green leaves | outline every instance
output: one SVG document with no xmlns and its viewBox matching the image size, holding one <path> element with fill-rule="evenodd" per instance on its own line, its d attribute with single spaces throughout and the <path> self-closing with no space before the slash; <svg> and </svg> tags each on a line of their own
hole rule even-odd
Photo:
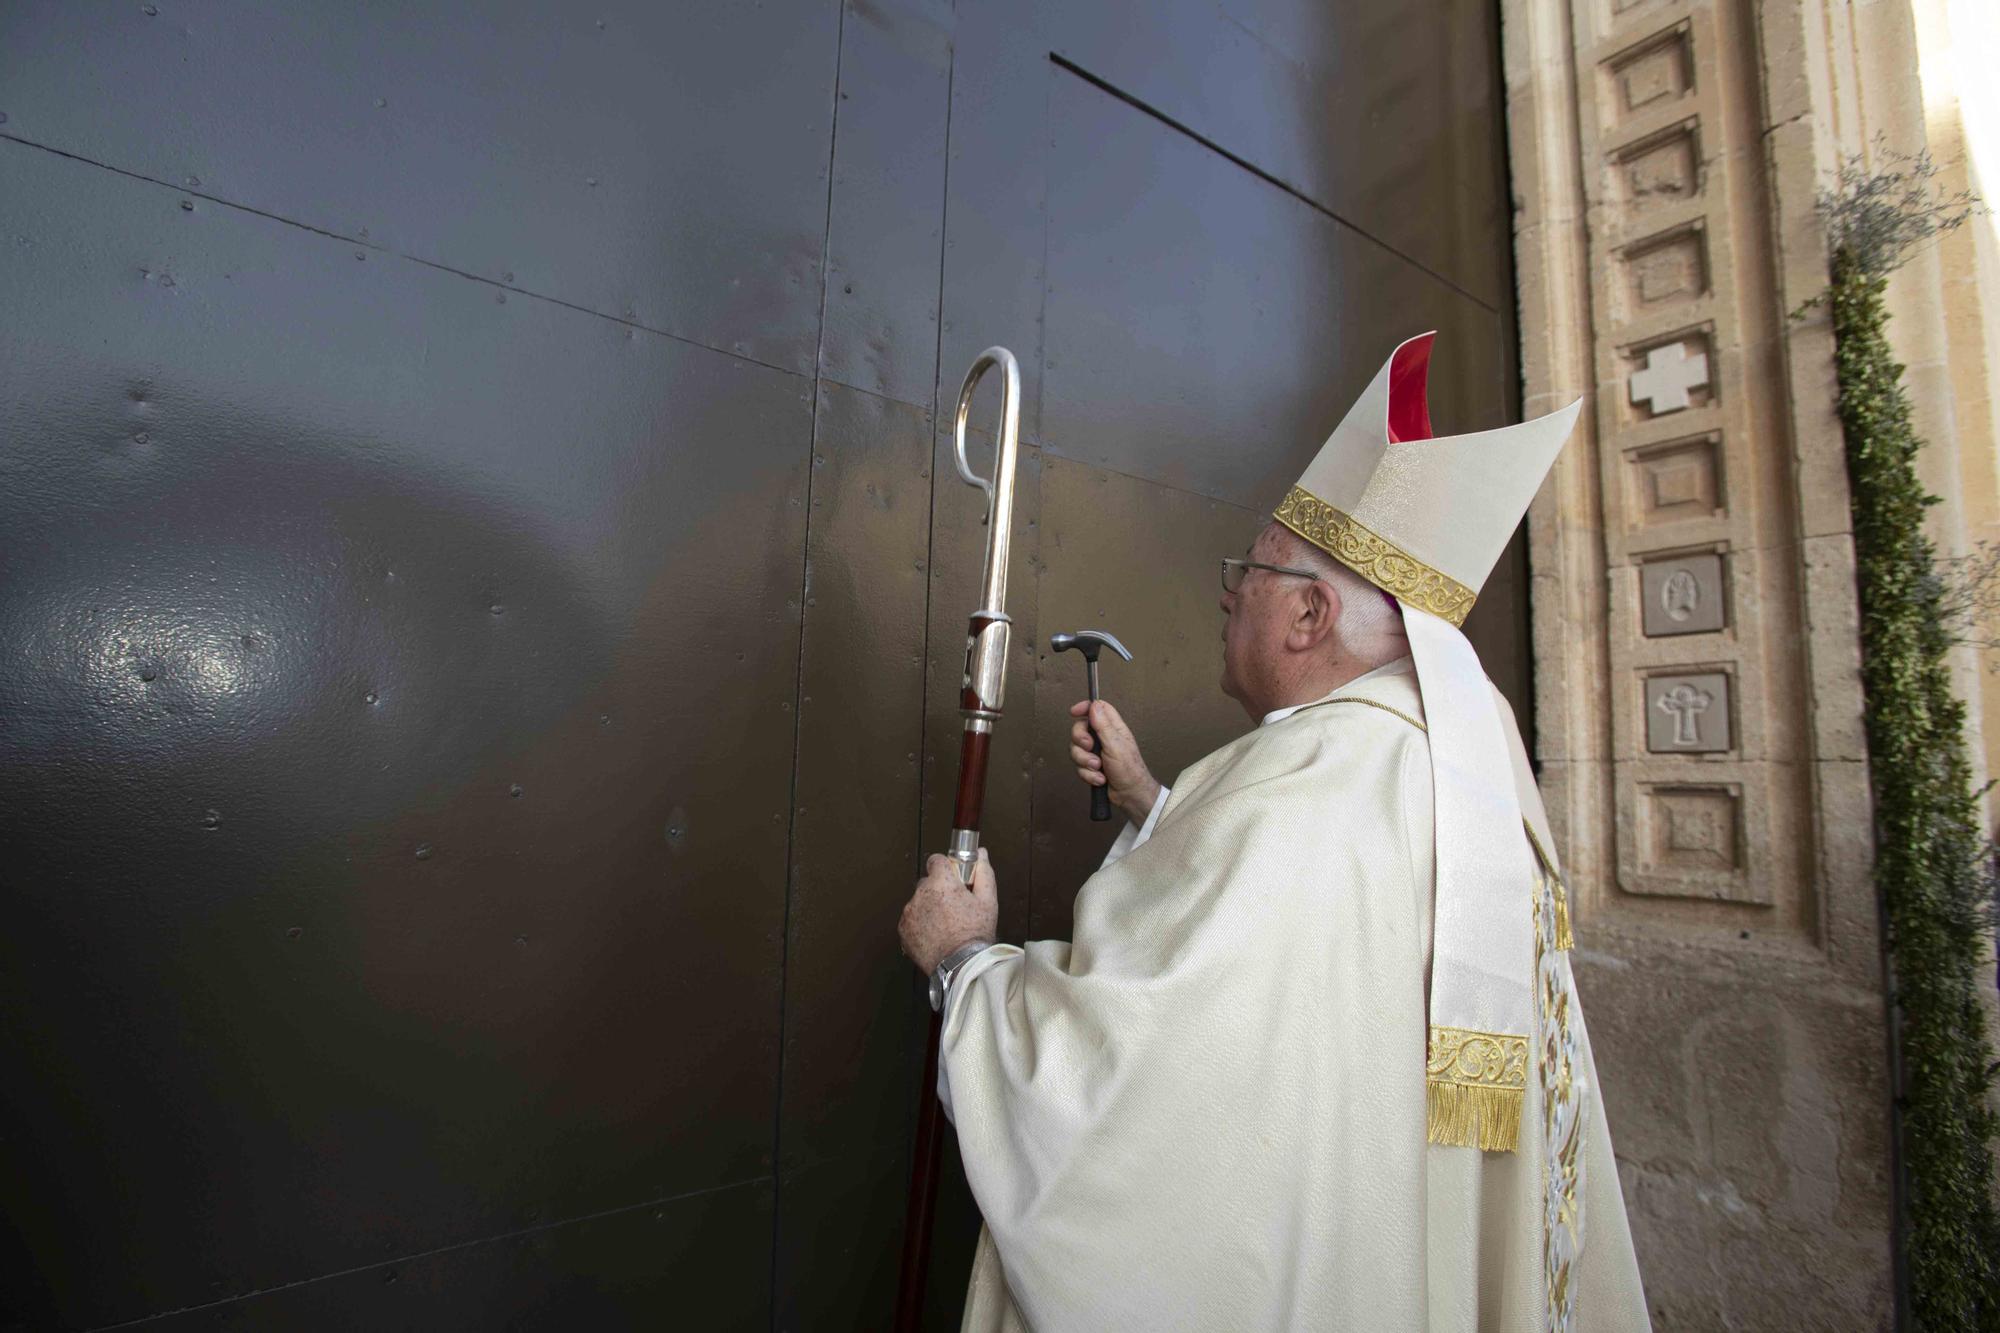
<svg viewBox="0 0 2000 1333">
<path fill-rule="evenodd" d="M 1994 963 L 1983 930 L 1991 918 L 1995 876 L 1963 733 L 1965 708 L 1950 688 L 1946 585 L 1923 527 L 1924 510 L 1936 500 L 1919 483 L 1913 462 L 1922 443 L 1912 425 L 1910 404 L 1886 336 L 1885 276 L 1909 242 L 1947 226 L 1890 227 L 1876 205 L 1894 192 L 1885 186 L 1866 194 L 1848 229 L 1829 228 L 1837 244 L 1828 298 L 1835 335 L 1839 409 L 1846 446 L 1859 577 L 1866 718 L 1876 810 L 1877 881 L 1884 908 L 1893 1014 L 1899 1016 L 1899 1150 L 1907 1184 L 1907 1216 L 1898 1222 L 1909 1271 L 1912 1314 L 1924 1330 L 2000 1330 L 2000 1224 L 1991 1195 L 1996 1121 L 1985 1099 L 1994 1068 L 1977 991 Z"/>
</svg>

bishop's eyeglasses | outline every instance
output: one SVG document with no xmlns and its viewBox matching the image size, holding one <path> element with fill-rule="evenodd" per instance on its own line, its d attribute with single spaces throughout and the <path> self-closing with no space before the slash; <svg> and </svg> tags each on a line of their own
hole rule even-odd
<svg viewBox="0 0 2000 1333">
<path fill-rule="evenodd" d="M 1226 557 L 1221 559 L 1221 581 L 1225 592 L 1233 594 L 1239 590 L 1251 569 L 1262 569 L 1276 573 L 1318 580 L 1322 577 L 1313 571 L 1294 567 L 1288 567 L 1240 558 Z"/>
</svg>

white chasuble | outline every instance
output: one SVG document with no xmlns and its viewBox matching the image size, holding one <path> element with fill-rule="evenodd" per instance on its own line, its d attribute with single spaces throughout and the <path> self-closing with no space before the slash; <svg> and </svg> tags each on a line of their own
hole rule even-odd
<svg viewBox="0 0 2000 1333">
<path fill-rule="evenodd" d="M 1649 1327 L 1595 1072 L 1566 956 L 1556 947 L 1559 869 L 1542 857 L 1520 900 L 1537 925 L 1537 1021 L 1517 1152 L 1429 1144 L 1426 1135 L 1427 1002 L 1434 872 L 1433 789 L 1421 701 L 1407 663 L 1363 678 L 1218 750 L 1178 777 L 1144 842 L 1095 874 L 1076 896 L 1074 940 L 994 947 L 967 964 L 953 988 L 941 1056 L 962 1155 L 985 1224 L 967 1296 L 966 1330 L 1368 1330 L 1629 1330 Z M 1524 796 L 1523 809 L 1547 848 L 1539 801 Z"/>
</svg>

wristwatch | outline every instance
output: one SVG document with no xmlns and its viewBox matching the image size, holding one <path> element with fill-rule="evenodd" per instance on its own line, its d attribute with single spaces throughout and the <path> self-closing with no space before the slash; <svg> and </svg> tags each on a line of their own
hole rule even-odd
<svg viewBox="0 0 2000 1333">
<path fill-rule="evenodd" d="M 992 941 L 975 940 L 963 945 L 945 957 L 931 975 L 929 982 L 929 1001 L 933 1012 L 941 1012 L 952 981 L 957 971 L 969 960 L 992 946 Z"/>
</svg>

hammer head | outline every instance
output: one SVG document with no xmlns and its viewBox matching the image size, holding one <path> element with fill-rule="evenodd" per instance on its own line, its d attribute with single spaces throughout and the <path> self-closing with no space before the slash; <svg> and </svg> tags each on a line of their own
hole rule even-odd
<svg viewBox="0 0 2000 1333">
<path fill-rule="evenodd" d="M 1101 649 L 1108 647 L 1124 660 L 1133 661 L 1132 655 L 1115 636 L 1103 630 L 1082 630 L 1072 633 L 1057 633 L 1051 636 L 1051 648 L 1058 652 L 1071 649 L 1079 651 L 1088 662 L 1096 662 Z"/>
</svg>

